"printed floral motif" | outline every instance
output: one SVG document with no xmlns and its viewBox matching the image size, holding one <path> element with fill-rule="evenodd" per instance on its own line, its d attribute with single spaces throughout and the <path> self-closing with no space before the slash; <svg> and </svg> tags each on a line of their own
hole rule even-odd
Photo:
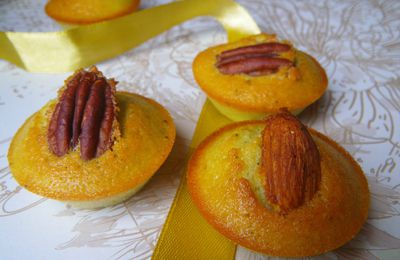
<svg viewBox="0 0 400 260">
<path fill-rule="evenodd" d="M 205 97 L 194 81 L 190 67 L 195 54 L 211 45 L 224 42 L 226 38 L 220 26 L 209 18 L 203 17 L 189 21 L 170 30 L 134 49 L 98 65 L 104 73 L 119 80 L 119 90 L 132 91 L 153 98 L 165 106 L 171 113 L 177 126 L 178 138 L 171 156 L 166 163 L 140 192 L 125 203 L 101 210 L 78 210 L 34 195 L 18 186 L 11 176 L 6 156 L 12 135 L 29 114 L 41 107 L 48 99 L 54 97 L 57 89 L 67 74 L 45 75 L 27 73 L 4 61 L 0 61 L 0 77 L 8 84 L 3 84 L 0 92 L 0 109 L 2 116 L 10 111 L 15 111 L 13 118 L 5 116 L 2 125 L 10 126 L 0 133 L 0 232 L 7 232 L 8 241 L 2 240 L 0 248 L 4 249 L 8 242 L 23 239 L 33 244 L 35 239 L 29 232 L 43 232 L 34 225 L 60 225 L 46 235 L 52 238 L 46 245 L 29 248 L 31 254 L 46 255 L 61 258 L 70 258 L 86 254 L 100 258 L 123 259 L 149 259 L 151 255 L 175 194 L 185 163 L 189 144 Z M 317 58 L 326 70 L 329 78 L 329 89 L 325 95 L 301 114 L 302 121 L 328 135 L 346 148 L 360 164 L 367 175 L 372 196 L 368 222 L 354 239 L 339 249 L 315 258 L 320 259 L 380 259 L 382 252 L 389 250 L 400 250 L 400 231 L 397 224 L 400 219 L 400 67 L 399 61 L 400 53 L 400 2 L 375 0 L 361 1 L 319 1 L 241 0 L 242 4 L 250 11 L 263 31 L 276 33 L 279 37 L 293 41 L 296 46 Z M 46 0 L 0 1 L 0 27 L 2 31 L 41 31 L 56 30 L 60 27 L 49 19 L 42 10 Z M 279 259 L 258 254 L 238 246 L 236 259 Z M 142 9 L 168 2 L 163 0 L 142 1 Z M 21 224 L 27 231 L 20 229 Z"/>
</svg>

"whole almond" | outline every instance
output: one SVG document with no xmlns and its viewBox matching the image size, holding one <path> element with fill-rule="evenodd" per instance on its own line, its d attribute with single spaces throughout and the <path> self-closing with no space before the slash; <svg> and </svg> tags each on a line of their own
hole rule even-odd
<svg viewBox="0 0 400 260">
<path fill-rule="evenodd" d="M 265 177 L 264 185 L 266 198 L 269 203 L 283 213 L 299 207 L 304 203 L 312 199 L 319 187 L 321 176 L 320 155 L 317 147 L 307 129 L 298 119 L 287 111 L 283 109 L 277 114 L 266 119 L 266 126 L 263 132 L 262 141 L 262 161 L 261 172 Z"/>
</svg>

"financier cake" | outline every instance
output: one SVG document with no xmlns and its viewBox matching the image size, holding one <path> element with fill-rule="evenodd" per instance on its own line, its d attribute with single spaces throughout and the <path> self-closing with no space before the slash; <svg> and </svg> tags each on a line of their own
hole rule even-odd
<svg viewBox="0 0 400 260">
<path fill-rule="evenodd" d="M 99 22 L 123 16 L 135 11 L 139 7 L 140 0 L 115 0 L 111 1 L 97 0 L 49 0 L 45 7 L 45 10 L 48 15 L 59 22 L 66 24 L 87 24 Z"/>
<path fill-rule="evenodd" d="M 370 197 L 367 181 L 360 167 L 346 151 L 333 141 L 315 130 L 308 129 L 287 110 L 282 110 L 263 121 L 244 121 L 229 125 L 219 130 L 204 140 L 194 152 L 188 165 L 188 186 L 191 197 L 202 215 L 216 229 L 234 242 L 255 251 L 275 256 L 300 257 L 318 255 L 340 247 L 355 236 L 367 219 Z"/>
<path fill-rule="evenodd" d="M 276 36 L 263 33 L 245 38 L 238 41 L 208 48 L 197 55 L 193 63 L 193 71 L 195 79 L 210 100 L 221 113 L 234 121 L 256 119 L 262 119 L 267 115 L 275 113 L 282 107 L 287 107 L 292 114 L 297 114 L 321 97 L 327 86 L 327 77 L 325 71 L 316 60 L 307 54 L 296 49 L 290 42 L 278 40 Z"/>
<path fill-rule="evenodd" d="M 115 87 L 116 83 L 113 79 L 107 79 L 94 67 L 87 71 L 80 69 L 65 81 L 65 86 L 60 89 L 57 99 L 49 102 L 26 121 L 14 136 L 8 154 L 9 165 L 13 176 L 21 186 L 32 192 L 45 197 L 65 202 L 81 208 L 97 208 L 115 204 L 128 198 L 140 189 L 160 167 L 171 151 L 175 138 L 175 127 L 169 113 L 160 105 L 154 101 L 139 95 L 126 92 L 117 92 Z"/>
</svg>

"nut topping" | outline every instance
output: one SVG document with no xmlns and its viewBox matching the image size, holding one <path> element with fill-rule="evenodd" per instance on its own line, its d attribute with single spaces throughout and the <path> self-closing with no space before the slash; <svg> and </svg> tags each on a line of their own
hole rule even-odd
<svg viewBox="0 0 400 260">
<path fill-rule="evenodd" d="M 220 72 L 224 74 L 236 74 L 240 73 L 251 74 L 265 70 L 274 71 L 278 70 L 282 66 L 292 66 L 293 63 L 289 60 L 281 58 L 261 57 L 257 57 L 255 58 L 248 58 L 242 59 L 221 65 L 219 67 Z"/>
<path fill-rule="evenodd" d="M 281 213 L 286 213 L 291 210 L 299 207 L 306 202 L 312 199 L 319 187 L 321 176 L 320 155 L 317 147 L 307 129 L 298 119 L 285 109 L 281 109 L 279 113 L 266 119 L 266 126 L 263 132 L 262 141 L 262 161 L 261 172 L 265 177 L 264 189 L 267 201 L 278 208 Z"/>
<path fill-rule="evenodd" d="M 74 106 L 75 100 L 75 93 L 79 83 L 81 77 L 81 73 L 77 73 L 75 76 L 66 83 L 65 91 L 61 95 L 60 100 L 57 104 L 52 116 L 49 127 L 48 132 L 48 141 L 51 149 L 56 156 L 61 156 L 67 153 L 69 149 L 70 145 L 70 138 L 72 134 L 71 126 L 73 119 Z"/>
<path fill-rule="evenodd" d="M 250 53 L 248 54 L 244 54 L 233 56 L 231 56 L 221 59 L 219 55 L 218 57 L 219 57 L 217 62 L 216 65 L 217 67 L 221 67 L 223 65 L 236 61 L 243 60 L 251 58 L 264 58 L 262 57 L 268 58 L 272 58 L 278 56 L 274 53 Z"/>
<path fill-rule="evenodd" d="M 90 91 L 92 85 L 96 78 L 95 74 L 87 72 L 85 72 L 81 79 L 76 93 L 76 97 L 75 102 L 76 102 L 75 107 L 73 119 L 73 125 L 72 132 L 73 130 L 72 144 L 71 142 L 72 147 L 75 147 L 78 143 L 79 137 L 81 130 L 81 124 L 85 107 Z"/>
<path fill-rule="evenodd" d="M 116 117 L 115 88 L 116 82 L 113 80 L 106 80 L 101 73 L 94 67 L 89 71 L 78 71 L 66 81 L 66 85 L 59 96 L 59 100 L 55 108 L 50 121 L 48 131 L 48 141 L 50 150 L 57 156 L 63 156 L 76 147 L 80 142 L 80 151 L 82 160 L 89 160 L 101 155 L 112 146 L 113 139 L 119 132 Z"/>
<path fill-rule="evenodd" d="M 222 52 L 219 57 L 222 59 L 234 56 L 246 54 L 267 53 L 273 53 L 286 52 L 290 50 L 291 48 L 288 44 L 284 44 L 275 42 L 267 42 L 269 43 L 264 43 L 253 45 L 241 47 L 234 49 Z"/>
<path fill-rule="evenodd" d="M 292 49 L 290 45 L 276 42 L 268 42 L 270 43 L 265 43 L 241 47 L 223 52 L 217 56 L 217 61 L 216 66 L 221 73 L 230 75 L 243 73 L 252 76 L 258 76 L 276 73 L 280 67 L 285 66 L 289 67 L 294 65 L 292 61 L 288 59 L 279 57 L 279 53 L 286 52 Z"/>
</svg>

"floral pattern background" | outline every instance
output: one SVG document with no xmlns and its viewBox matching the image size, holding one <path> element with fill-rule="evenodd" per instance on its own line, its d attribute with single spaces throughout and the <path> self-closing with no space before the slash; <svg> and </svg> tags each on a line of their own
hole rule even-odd
<svg viewBox="0 0 400 260">
<path fill-rule="evenodd" d="M 29 115 L 55 96 L 58 88 L 69 73 L 53 74 L 28 73 L 0 59 L 0 259 L 69 259 L 79 257 L 99 259 L 150 259 L 175 194 L 184 165 L 191 137 L 205 97 L 194 81 L 191 70 L 191 62 L 196 54 L 209 46 L 226 41 L 222 28 L 212 19 L 204 17 L 189 21 L 164 33 L 133 50 L 98 65 L 105 75 L 116 78 L 120 82 L 117 88 L 139 93 L 157 100 L 169 110 L 174 118 L 178 131 L 177 142 L 169 159 L 160 170 L 142 190 L 125 203 L 99 210 L 78 210 L 57 202 L 41 198 L 22 189 L 13 179 L 8 168 L 7 151 L 13 134 Z M 400 52 L 400 2 L 372 0 L 358 1 L 316 1 L 244 0 L 239 2 L 249 10 L 263 31 L 275 33 L 284 39 L 290 39 L 299 48 L 315 56 L 327 71 L 329 78 L 329 88 L 325 95 L 301 114 L 301 121 L 328 135 L 346 148 L 361 165 L 368 178 L 372 195 L 371 208 L 367 224 L 354 239 L 338 250 L 315 258 L 320 259 L 400 259 Z M 45 0 L 2 0 L 0 4 L 0 31 L 49 31 L 60 30 L 60 26 L 47 17 L 43 11 Z M 259 255 L 238 246 L 236 259 L 276 259 L 272 257 Z M 141 9 L 169 2 L 159 0 L 142 0 Z"/>
</svg>

